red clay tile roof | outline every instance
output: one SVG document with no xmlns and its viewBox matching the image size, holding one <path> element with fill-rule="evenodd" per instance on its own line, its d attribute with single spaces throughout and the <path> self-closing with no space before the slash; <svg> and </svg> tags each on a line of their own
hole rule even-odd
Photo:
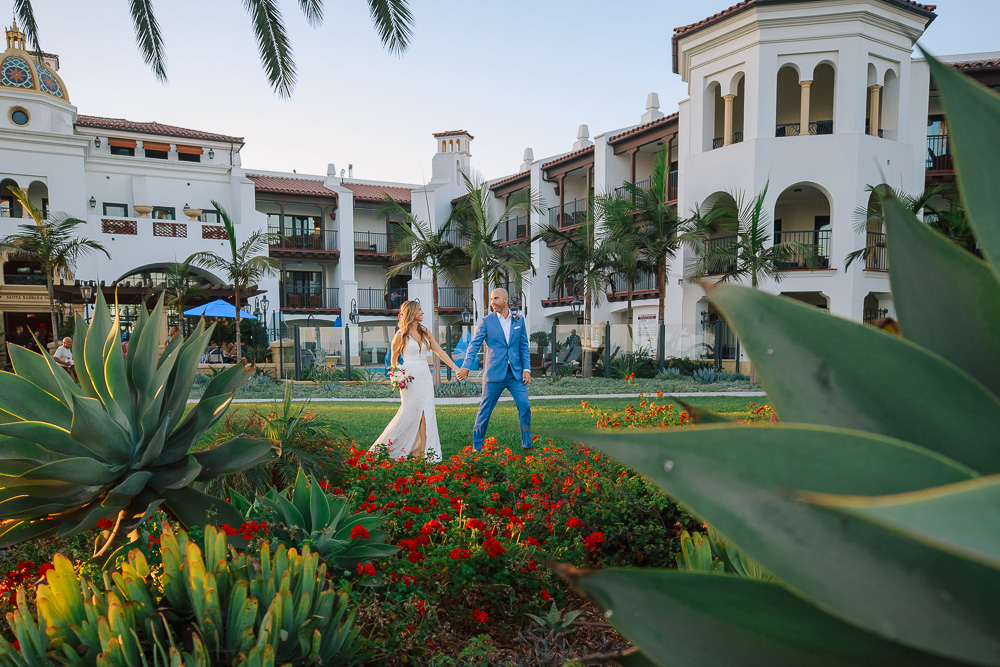
<svg viewBox="0 0 1000 667">
<path fill-rule="evenodd" d="M 214 141 L 237 143 L 243 143 L 243 138 L 166 125 L 155 122 L 138 122 L 121 119 L 82 115 L 78 115 L 75 125 L 79 127 L 99 128 L 114 131 L 134 132 L 138 133 Z"/>
<path fill-rule="evenodd" d="M 466 131 L 461 129 L 459 130 L 455 130 L 442 132 L 438 133 L 434 133 L 433 136 L 437 138 L 441 137 L 462 135 L 464 134 L 468 135 L 471 139 L 475 139 L 472 135 Z"/>
<path fill-rule="evenodd" d="M 692 24 L 675 28 L 673 38 L 674 40 L 708 26 L 738 13 L 753 6 L 772 4 L 777 4 L 778 0 L 744 0 L 724 10 Z M 936 5 L 925 5 L 909 0 L 884 0 L 890 3 L 917 11 L 923 14 L 932 14 L 936 9 Z M 804 2 L 809 0 L 800 0 Z"/>
<path fill-rule="evenodd" d="M 585 148 L 575 151 L 556 159 L 542 165 L 542 169 L 548 169 L 554 166 L 561 164 L 586 153 L 594 151 L 594 146 L 592 145 Z"/>
<path fill-rule="evenodd" d="M 401 204 L 411 204 L 411 190 L 407 188 L 366 184 L 354 183 L 341 183 L 342 186 L 354 191 L 354 201 L 377 202 L 382 202 L 387 194 L 393 199 Z"/>
<path fill-rule="evenodd" d="M 253 181 L 257 192 L 300 195 L 305 196 L 315 196 L 336 199 L 337 194 L 323 186 L 323 180 L 314 179 L 283 177 L 247 174 L 247 177 Z"/>
<path fill-rule="evenodd" d="M 1000 68 L 1000 59 L 971 61 L 950 63 L 952 67 L 964 71 L 970 71 L 988 69 L 996 69 Z"/>
<path fill-rule="evenodd" d="M 451 202 L 452 206 L 453 206 L 465 199 L 469 196 L 467 192 L 466 194 L 460 195 L 452 199 Z"/>
<path fill-rule="evenodd" d="M 530 176 L 530 171 L 523 171 L 508 177 L 506 177 L 491 184 L 490 185 L 490 189 L 495 188 Z"/>
<path fill-rule="evenodd" d="M 608 139 L 609 144 L 615 144 L 622 140 L 656 126 L 677 121 L 679 116 L 678 111 L 659 119 L 642 124 L 613 136 Z"/>
</svg>

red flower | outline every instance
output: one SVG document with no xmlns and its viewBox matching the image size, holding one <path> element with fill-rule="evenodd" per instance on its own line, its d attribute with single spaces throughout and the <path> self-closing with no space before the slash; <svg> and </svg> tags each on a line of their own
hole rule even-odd
<svg viewBox="0 0 1000 667">
<path fill-rule="evenodd" d="M 484 623 L 488 622 L 489 618 L 488 613 L 478 608 L 474 610 L 473 615 L 474 619 L 479 622 Z"/>
<path fill-rule="evenodd" d="M 359 575 L 366 575 L 371 576 L 375 575 L 376 571 L 372 564 L 363 564 L 363 565 L 359 563 L 356 568 Z"/>
<path fill-rule="evenodd" d="M 369 531 L 363 526 L 359 524 L 353 527 L 350 535 L 352 539 L 369 539 L 370 537 Z"/>
<path fill-rule="evenodd" d="M 552 596 L 547 589 L 543 589 L 540 593 L 540 595 L 545 602 L 548 602 L 552 597 Z"/>
<path fill-rule="evenodd" d="M 466 528 L 472 530 L 485 530 L 486 526 L 483 522 L 477 519 L 469 519 L 465 525 Z"/>
<path fill-rule="evenodd" d="M 450 556 L 453 560 L 469 559 L 471 556 L 470 550 L 466 549 L 456 548 L 451 551 Z"/>
<path fill-rule="evenodd" d="M 42 577 L 49 571 L 54 569 L 54 566 L 50 563 L 45 563 L 38 567 L 38 573 L 37 571 L 38 576 Z"/>
<path fill-rule="evenodd" d="M 484 548 L 491 557 L 495 558 L 507 552 L 506 550 L 499 541 L 494 538 L 488 538 L 484 543 Z"/>
<path fill-rule="evenodd" d="M 436 531 L 440 533 L 444 533 L 444 527 L 436 520 L 432 519 L 426 523 L 422 526 L 421 530 L 424 535 L 429 535 Z"/>
<path fill-rule="evenodd" d="M 535 546 L 539 546 L 542 544 L 535 538 L 530 536 L 523 539 L 523 543 L 528 545 Z"/>
<path fill-rule="evenodd" d="M 589 551 L 595 551 L 605 539 L 603 532 L 597 531 L 584 538 L 584 544 Z"/>
<path fill-rule="evenodd" d="M 104 518 L 100 518 L 97 523 L 97 528 L 106 530 L 110 530 L 114 528 L 114 523 L 108 519 Z"/>
<path fill-rule="evenodd" d="M 574 528 L 581 527 L 583 524 L 581 520 L 575 517 L 572 517 L 566 521 L 565 525 L 570 528 Z"/>
<path fill-rule="evenodd" d="M 408 555 L 408 560 L 412 563 L 416 563 L 424 558 L 424 554 L 423 554 L 418 551 L 411 551 Z"/>
</svg>

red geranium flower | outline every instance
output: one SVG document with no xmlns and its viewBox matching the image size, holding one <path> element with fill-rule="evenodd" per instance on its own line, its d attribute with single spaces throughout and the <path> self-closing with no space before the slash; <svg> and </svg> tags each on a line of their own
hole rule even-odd
<svg viewBox="0 0 1000 667">
<path fill-rule="evenodd" d="M 584 538 L 584 544 L 589 551 L 595 551 L 604 540 L 605 538 L 603 532 L 597 531 Z"/>
<path fill-rule="evenodd" d="M 572 517 L 566 521 L 565 525 L 570 528 L 574 528 L 581 527 L 583 524 L 581 520 L 575 517 Z"/>
<path fill-rule="evenodd" d="M 353 527 L 350 535 L 352 539 L 369 539 L 370 537 L 369 531 L 363 526 L 359 524 Z"/>
<path fill-rule="evenodd" d="M 474 619 L 479 622 L 484 623 L 488 622 L 489 618 L 488 613 L 478 608 L 474 610 L 473 615 Z"/>
</svg>

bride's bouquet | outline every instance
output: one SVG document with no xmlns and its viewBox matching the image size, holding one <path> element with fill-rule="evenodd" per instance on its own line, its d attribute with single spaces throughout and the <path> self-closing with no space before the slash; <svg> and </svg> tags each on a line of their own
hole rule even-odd
<svg viewBox="0 0 1000 667">
<path fill-rule="evenodd" d="M 389 377 L 391 384 L 393 390 L 399 390 L 406 389 L 413 380 L 413 376 L 407 374 L 405 367 L 400 366 L 393 368 L 389 371 Z"/>
</svg>

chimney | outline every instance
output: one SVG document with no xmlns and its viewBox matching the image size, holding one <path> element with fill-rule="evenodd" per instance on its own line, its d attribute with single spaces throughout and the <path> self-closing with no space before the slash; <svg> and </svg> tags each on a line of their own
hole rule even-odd
<svg viewBox="0 0 1000 667">
<path fill-rule="evenodd" d="M 573 150 L 576 151 L 593 145 L 593 142 L 589 138 L 589 129 L 587 124 L 581 124 L 578 129 L 577 141 L 573 145 Z"/>
<path fill-rule="evenodd" d="M 352 178 L 353 176 L 353 164 L 349 164 L 348 169 L 348 178 Z"/>
<path fill-rule="evenodd" d="M 336 177 L 337 172 L 334 163 L 329 163 L 328 165 L 327 172 L 327 176 L 330 177 Z"/>
<path fill-rule="evenodd" d="M 533 153 L 533 149 L 529 147 L 524 150 L 523 156 L 523 160 L 520 166 L 519 171 L 523 172 L 528 170 L 534 160 Z"/>
<path fill-rule="evenodd" d="M 646 107 L 646 111 L 641 117 L 641 123 L 647 123 L 664 117 L 664 115 L 659 108 L 659 104 L 658 93 L 652 92 L 647 95 Z"/>
</svg>

